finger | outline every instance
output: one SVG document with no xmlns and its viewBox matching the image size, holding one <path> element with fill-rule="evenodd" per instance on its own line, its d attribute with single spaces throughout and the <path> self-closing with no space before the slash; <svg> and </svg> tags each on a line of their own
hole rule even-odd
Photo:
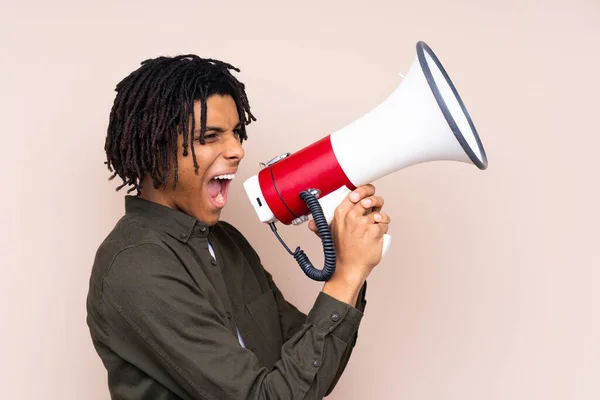
<svg viewBox="0 0 600 400">
<path fill-rule="evenodd" d="M 376 224 L 380 227 L 382 235 L 387 233 L 389 228 L 389 224 L 385 223 L 378 223 L 380 224 Z"/>
<path fill-rule="evenodd" d="M 354 219 L 360 216 L 368 215 L 372 209 L 377 210 L 381 209 L 383 205 L 383 198 L 376 196 L 370 196 L 355 204 L 352 209 L 348 212 L 348 216 L 352 219 Z"/>
<path fill-rule="evenodd" d="M 344 216 L 351 210 L 355 203 L 367 197 L 374 195 L 375 191 L 375 187 L 371 184 L 360 186 L 348 194 L 336 209 L 336 213 L 342 217 Z"/>
<path fill-rule="evenodd" d="M 390 217 L 387 214 L 374 212 L 368 215 L 371 223 L 384 224 L 389 224 L 391 221 Z"/>
<path fill-rule="evenodd" d="M 376 212 L 380 211 L 384 204 L 384 200 L 382 197 L 376 196 L 370 196 L 366 198 L 362 200 L 361 200 L 359 204 L 364 208 L 371 211 Z"/>
<path fill-rule="evenodd" d="M 315 222 L 313 221 L 315 220 L 310 220 L 308 226 L 310 230 L 316 234 L 319 238 L 321 237 Z"/>
<path fill-rule="evenodd" d="M 353 192 L 352 192 L 348 195 L 348 199 L 352 202 L 355 203 L 367 197 L 372 196 L 375 194 L 375 189 L 374 185 L 370 184 L 365 185 L 357 187 Z"/>
<path fill-rule="evenodd" d="M 389 228 L 389 224 L 385 223 L 376 223 L 378 224 L 373 224 L 369 226 L 369 230 L 373 237 L 380 237 L 387 233 Z"/>
</svg>

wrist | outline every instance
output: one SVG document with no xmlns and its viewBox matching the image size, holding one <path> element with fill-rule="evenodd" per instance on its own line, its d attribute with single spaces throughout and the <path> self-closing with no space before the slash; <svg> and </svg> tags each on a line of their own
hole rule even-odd
<svg viewBox="0 0 600 400">
<path fill-rule="evenodd" d="M 356 306 L 358 295 L 367 278 L 361 274 L 338 274 L 337 271 L 332 277 L 332 278 L 324 284 L 322 291 L 330 296 L 348 304 L 353 307 Z"/>
<path fill-rule="evenodd" d="M 364 283 L 369 275 L 364 265 L 358 264 L 350 264 L 337 262 L 336 271 L 333 275 L 330 281 L 338 282 L 343 285 L 360 288 Z"/>
</svg>

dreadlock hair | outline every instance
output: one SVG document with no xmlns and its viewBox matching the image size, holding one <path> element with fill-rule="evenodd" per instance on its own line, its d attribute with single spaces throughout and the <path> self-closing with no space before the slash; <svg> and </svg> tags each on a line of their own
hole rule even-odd
<svg viewBox="0 0 600 400">
<path fill-rule="evenodd" d="M 240 134 L 240 141 L 247 139 L 245 126 L 256 120 L 251 112 L 244 85 L 231 74 L 230 70 L 241 71 L 236 67 L 218 60 L 201 58 L 196 55 L 181 55 L 173 57 L 160 57 L 143 61 L 140 67 L 125 78 L 116 87 L 117 94 L 111 110 L 105 145 L 107 159 L 105 163 L 112 174 L 109 181 L 118 176 L 124 181 L 117 191 L 128 185 L 132 186 L 127 193 L 137 190 L 137 194 L 141 194 L 143 177 L 150 173 L 155 188 L 166 187 L 173 163 L 173 190 L 178 180 L 177 150 L 177 136 L 183 134 L 183 156 L 187 156 L 190 144 L 195 171 L 199 168 L 192 142 L 195 128 L 195 120 L 193 116 L 194 102 L 199 100 L 201 104 L 201 121 L 200 144 L 205 144 L 207 98 L 215 94 L 232 96 L 236 105 L 241 125 Z"/>
</svg>

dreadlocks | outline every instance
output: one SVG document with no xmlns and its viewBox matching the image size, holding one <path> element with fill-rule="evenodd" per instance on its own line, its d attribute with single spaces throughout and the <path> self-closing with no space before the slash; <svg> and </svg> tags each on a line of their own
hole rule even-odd
<svg viewBox="0 0 600 400">
<path fill-rule="evenodd" d="M 118 176 L 124 181 L 117 191 L 128 185 L 132 186 L 127 193 L 136 190 L 139 195 L 142 189 L 142 181 L 145 174 L 150 174 L 155 188 L 165 187 L 171 172 L 171 164 L 173 164 L 173 189 L 178 179 L 177 150 L 177 134 L 183 134 L 183 156 L 188 156 L 188 147 L 192 144 L 195 121 L 193 114 L 194 102 L 199 100 L 201 104 L 201 121 L 200 144 L 205 145 L 204 135 L 206 130 L 206 99 L 215 94 L 232 96 L 237 108 L 241 125 L 240 134 L 240 141 L 247 139 L 245 126 L 257 119 L 251 112 L 244 85 L 231 74 L 230 70 L 241 71 L 232 65 L 218 60 L 201 58 L 195 55 L 181 55 L 174 57 L 160 57 L 143 61 L 140 68 L 130 74 L 116 86 L 117 95 L 111 110 L 105 145 L 107 159 L 105 163 L 112 174 L 110 180 Z M 190 146 L 196 173 L 198 168 L 194 146 Z"/>
</svg>

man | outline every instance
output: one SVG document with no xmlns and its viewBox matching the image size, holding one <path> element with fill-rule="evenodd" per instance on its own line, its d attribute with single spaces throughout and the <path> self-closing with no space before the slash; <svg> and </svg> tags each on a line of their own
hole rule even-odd
<svg viewBox="0 0 600 400">
<path fill-rule="evenodd" d="M 332 391 L 350 357 L 365 304 L 366 277 L 380 261 L 383 237 L 390 217 L 380 212 L 384 200 L 374 195 L 373 185 L 359 187 L 338 208 L 331 226 L 337 253 L 336 273 L 325 285 L 307 316 L 286 301 L 246 238 L 231 225 L 218 219 L 227 201 L 228 188 L 244 155 L 242 143 L 247 137 L 246 126 L 254 119 L 243 85 L 229 72 L 238 69 L 220 61 L 190 55 L 150 59 L 116 86 L 117 95 L 111 112 L 105 147 L 108 169 L 121 179 L 135 194 L 125 196 L 126 213 L 98 249 L 92 270 L 87 305 L 87 320 L 94 345 L 107 370 L 112 399 L 320 399 Z M 311 220 L 310 230 L 317 231 Z"/>
</svg>

